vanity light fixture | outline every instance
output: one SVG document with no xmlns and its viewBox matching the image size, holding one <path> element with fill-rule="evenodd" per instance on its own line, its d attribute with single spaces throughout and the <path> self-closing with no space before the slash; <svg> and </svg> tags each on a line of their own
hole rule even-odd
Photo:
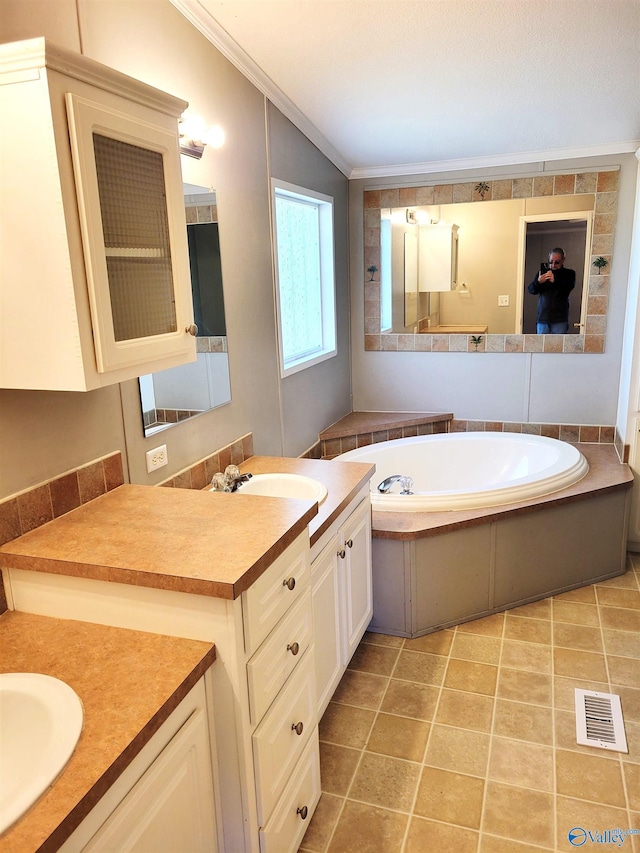
<svg viewBox="0 0 640 853">
<path fill-rule="evenodd" d="M 406 220 L 408 224 L 416 225 L 418 222 L 416 215 L 416 211 L 406 208 Z"/>
<path fill-rule="evenodd" d="M 196 114 L 187 112 L 183 114 L 179 122 L 180 146 L 180 153 L 198 159 L 202 157 L 204 149 L 207 144 L 215 148 L 221 147 L 224 143 L 225 135 L 223 129 L 218 125 L 207 127 L 203 118 Z"/>
</svg>

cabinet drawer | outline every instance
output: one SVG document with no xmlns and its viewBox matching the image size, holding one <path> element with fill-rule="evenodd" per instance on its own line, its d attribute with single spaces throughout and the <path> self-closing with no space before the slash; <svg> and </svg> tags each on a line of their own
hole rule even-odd
<svg viewBox="0 0 640 853">
<path fill-rule="evenodd" d="M 318 734 L 316 729 L 305 749 L 296 768 L 279 801 L 268 823 L 260 829 L 260 853 L 293 853 L 298 849 L 321 795 Z"/>
<path fill-rule="evenodd" d="M 242 596 L 242 602 L 245 650 L 250 656 L 275 626 L 290 606 L 295 603 L 310 585 L 309 546 L 308 532 L 304 531 L 298 538 L 251 586 Z"/>
<path fill-rule="evenodd" d="M 261 720 L 279 691 L 313 640 L 313 620 L 311 602 L 311 592 L 309 588 L 274 629 L 247 665 L 251 722 L 257 724 Z"/>
<path fill-rule="evenodd" d="M 294 769 L 306 744 L 316 728 L 316 713 L 315 682 L 313 662 L 313 645 L 307 651 L 293 674 L 274 702 L 253 736 L 253 752 L 259 821 L 261 825 L 265 824 Z"/>
</svg>

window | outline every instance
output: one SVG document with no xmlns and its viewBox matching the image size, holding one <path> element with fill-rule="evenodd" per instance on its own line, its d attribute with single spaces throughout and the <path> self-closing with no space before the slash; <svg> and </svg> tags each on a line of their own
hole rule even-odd
<svg viewBox="0 0 640 853">
<path fill-rule="evenodd" d="M 336 329 L 333 230 L 333 198 L 279 181 L 272 181 L 275 242 L 276 295 L 281 377 L 286 376 L 336 355 Z"/>
</svg>

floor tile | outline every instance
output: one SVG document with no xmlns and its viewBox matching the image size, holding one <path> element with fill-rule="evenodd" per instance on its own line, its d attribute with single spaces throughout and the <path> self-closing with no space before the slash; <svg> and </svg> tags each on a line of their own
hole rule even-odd
<svg viewBox="0 0 640 853">
<path fill-rule="evenodd" d="M 455 628 L 457 633 L 469 633 L 477 635 L 501 637 L 503 632 L 505 615 L 504 613 L 498 613 L 459 625 Z"/>
<path fill-rule="evenodd" d="M 501 665 L 497 690 L 497 697 L 547 706 L 552 706 L 552 676 L 548 673 L 539 673 L 507 668 Z"/>
<path fill-rule="evenodd" d="M 621 631 L 609 629 L 603 629 L 604 649 L 608 654 L 620 655 L 633 658 L 640 659 L 640 633 L 634 633 L 627 631 Z"/>
<path fill-rule="evenodd" d="M 553 792 L 554 778 L 554 761 L 553 750 L 549 747 L 517 740 L 498 737 L 493 737 L 492 742 L 487 777 L 492 780 L 537 790 Z"/>
<path fill-rule="evenodd" d="M 394 678 L 426 684 L 441 685 L 446 667 L 447 659 L 438 655 L 407 651 L 402 651 L 399 657 L 393 673 Z"/>
<path fill-rule="evenodd" d="M 585 603 L 580 603 L 575 600 L 568 600 L 559 598 L 555 598 L 553 602 L 553 620 L 567 623 L 580 624 L 595 627 L 599 626 L 598 608 L 597 606 Z"/>
<path fill-rule="evenodd" d="M 601 585 L 596 585 L 596 592 L 597 598 L 600 605 L 640 610 L 640 592 L 632 589 L 623 589 Z"/>
<path fill-rule="evenodd" d="M 407 838 L 405 853 L 423 853 L 441 851 L 455 851 L 455 853 L 476 853 L 478 841 L 478 833 L 473 831 L 418 817 L 413 817 L 411 821 Z M 391 853 L 391 849 L 384 852 Z"/>
<path fill-rule="evenodd" d="M 450 659 L 443 686 L 452 689 L 477 693 L 494 696 L 496 690 L 498 671 L 498 667 L 456 659 Z"/>
<path fill-rule="evenodd" d="M 539 643 L 548 645 L 551 641 L 551 622 L 544 621 L 539 619 L 528 618 L 507 613 L 506 620 L 504 638 L 511 640 L 517 640 L 534 643 Z"/>
<path fill-rule="evenodd" d="M 607 658 L 607 663 L 609 670 L 609 677 L 612 685 L 624 685 L 635 688 L 640 688 L 640 662 L 636 659 L 625 657 L 621 657 L 610 654 Z"/>
<path fill-rule="evenodd" d="M 455 634 L 455 630 L 444 630 L 431 633 L 415 639 L 406 639 L 404 645 L 405 650 L 427 652 L 432 654 L 445 655 L 449 653 Z"/>
<path fill-rule="evenodd" d="M 552 612 L 551 601 L 550 597 L 536 601 L 517 607 L 507 611 L 507 615 L 522 616 L 538 619 L 551 619 Z"/>
<path fill-rule="evenodd" d="M 556 800 L 557 820 L 557 850 L 563 853 L 569 853 L 577 849 L 590 850 L 617 850 L 618 848 L 610 845 L 592 844 L 587 837 L 587 843 L 583 846 L 579 847 L 569 842 L 569 834 L 572 829 L 577 828 L 582 829 L 586 832 L 601 832 L 607 829 L 618 828 L 627 829 L 629 819 L 626 809 L 616 808 L 600 803 L 594 803 L 562 796 L 557 796 Z M 626 843 L 621 849 L 625 850 Z"/>
<path fill-rule="evenodd" d="M 563 796 L 591 801 L 613 806 L 626 807 L 625 796 L 620 763 L 609 759 L 563 750 L 556 750 L 557 793 Z"/>
<path fill-rule="evenodd" d="M 412 807 L 420 775 L 421 768 L 419 764 L 372 753 L 365 752 L 357 770 L 349 792 L 350 799 L 397 811 L 408 812 Z"/>
<path fill-rule="evenodd" d="M 501 650 L 501 642 L 500 638 L 478 636 L 469 634 L 457 633 L 450 652 L 452 658 L 495 665 L 499 663 Z"/>
<path fill-rule="evenodd" d="M 362 754 L 360 750 L 327 743 L 320 741 L 320 755 L 322 786 L 323 792 L 339 796 L 346 796 Z"/>
<path fill-rule="evenodd" d="M 424 767 L 413 812 L 419 816 L 438 820 L 472 829 L 479 829 L 481 819 L 485 783 L 482 779 L 431 767 Z"/>
<path fill-rule="evenodd" d="M 332 698 L 333 702 L 352 705 L 375 710 L 379 707 L 388 684 L 388 677 L 348 669 L 344 674 Z"/>
<path fill-rule="evenodd" d="M 511 839 L 505 839 L 483 833 L 481 839 L 478 853 L 544 853 L 544 851 L 552 851 L 554 847 L 541 847 L 539 844 L 534 846 L 517 842 Z"/>
<path fill-rule="evenodd" d="M 554 668 L 554 673 L 559 676 L 584 678 L 597 681 L 606 682 L 607 676 L 604 655 L 569 649 L 555 648 L 553 652 Z"/>
<path fill-rule="evenodd" d="M 549 746 L 553 744 L 553 713 L 551 708 L 522 702 L 498 699 L 496 703 L 493 731 L 494 735 L 538 743 Z"/>
<path fill-rule="evenodd" d="M 327 853 L 389 853 L 400 850 L 408 821 L 407 815 L 352 801 L 347 801 L 341 814 Z"/>
<path fill-rule="evenodd" d="M 552 611 L 554 615 L 556 607 L 558 602 L 574 602 L 590 604 L 596 604 L 595 586 L 590 585 L 565 592 L 550 599 L 552 603 Z"/>
<path fill-rule="evenodd" d="M 489 751 L 490 738 L 487 734 L 433 724 L 424 762 L 427 765 L 460 773 L 485 777 Z"/>
<path fill-rule="evenodd" d="M 501 661 L 501 666 L 512 668 L 545 673 L 551 672 L 551 655 L 549 646 L 512 640 L 504 640 Z"/>
<path fill-rule="evenodd" d="M 411 640 L 367 632 L 319 724 L 322 797 L 299 851 L 303 853 L 556 853 L 577 849 L 569 840 L 569 831 L 601 832 L 607 829 L 640 827 L 640 555 L 630 555 L 632 567 L 625 575 Z M 617 693 L 621 698 L 629 752 L 624 754 L 576 744 L 574 695 L 575 687 Z M 639 836 L 626 839 L 623 849 L 640 853 Z"/>
<path fill-rule="evenodd" d="M 391 678 L 379 710 L 393 714 L 428 721 L 432 720 L 437 704 L 440 691 L 438 687 Z"/>
<path fill-rule="evenodd" d="M 624 608 L 617 608 L 609 606 L 601 606 L 599 609 L 603 628 L 612 628 L 629 631 L 640 632 L 640 610 L 635 610 Z"/>
<path fill-rule="evenodd" d="M 488 781 L 483 820 L 483 830 L 489 833 L 529 844 L 549 847 L 553 845 L 554 809 L 553 796 L 549 793 L 534 791 L 497 782 Z"/>
<path fill-rule="evenodd" d="M 385 676 L 390 676 L 399 654 L 399 649 L 366 643 L 361 643 L 356 650 L 349 664 L 349 669 L 362 671 Z"/>
<path fill-rule="evenodd" d="M 441 694 L 437 712 L 435 718 L 435 722 L 445 725 L 456 726 L 461 728 L 487 732 L 491 731 L 493 717 L 494 701 L 493 697 L 479 694 L 447 689 L 443 689 Z"/>
<path fill-rule="evenodd" d="M 553 646 L 595 652 L 603 652 L 603 647 L 601 631 L 599 627 L 595 627 L 556 622 L 553 624 Z"/>
<path fill-rule="evenodd" d="M 327 741 L 332 743 L 355 748 L 363 748 L 369 736 L 376 713 L 370 710 L 352 707 L 330 702 L 319 724 L 319 730 L 320 740 Z"/>
<path fill-rule="evenodd" d="M 431 724 L 422 721 L 409 719 L 381 713 L 377 716 L 366 747 L 368 751 L 420 763 L 423 759 Z"/>
</svg>

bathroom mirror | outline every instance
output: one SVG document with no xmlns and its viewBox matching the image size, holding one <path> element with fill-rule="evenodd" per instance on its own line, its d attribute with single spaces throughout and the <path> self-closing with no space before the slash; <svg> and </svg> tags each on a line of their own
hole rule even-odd
<svg viewBox="0 0 640 853">
<path fill-rule="evenodd" d="M 365 191 L 365 269 L 369 270 L 365 287 L 365 348 L 370 350 L 465 351 L 478 348 L 463 336 L 481 337 L 481 350 L 497 352 L 549 351 L 558 352 L 603 352 L 618 178 L 618 170 L 462 184 Z M 551 249 L 558 245 L 565 249 L 567 267 L 576 270 L 576 286 L 570 297 L 569 335 L 536 336 L 535 316 L 538 299 L 526 289 Z M 424 234 L 450 228 L 444 259 L 450 258 L 450 278 L 434 286 L 425 274 L 424 261 L 435 253 L 423 241 Z M 598 256 L 609 262 L 602 273 L 591 265 Z M 370 279 L 371 266 L 381 267 Z M 384 251 L 387 240 L 391 251 Z"/>
<path fill-rule="evenodd" d="M 230 402 L 231 397 L 218 223 L 217 207 L 215 191 L 185 183 L 185 205 L 195 323 L 198 327 L 197 340 L 197 361 L 141 377 L 139 383 L 144 435 L 148 436 L 216 407 Z"/>
</svg>

